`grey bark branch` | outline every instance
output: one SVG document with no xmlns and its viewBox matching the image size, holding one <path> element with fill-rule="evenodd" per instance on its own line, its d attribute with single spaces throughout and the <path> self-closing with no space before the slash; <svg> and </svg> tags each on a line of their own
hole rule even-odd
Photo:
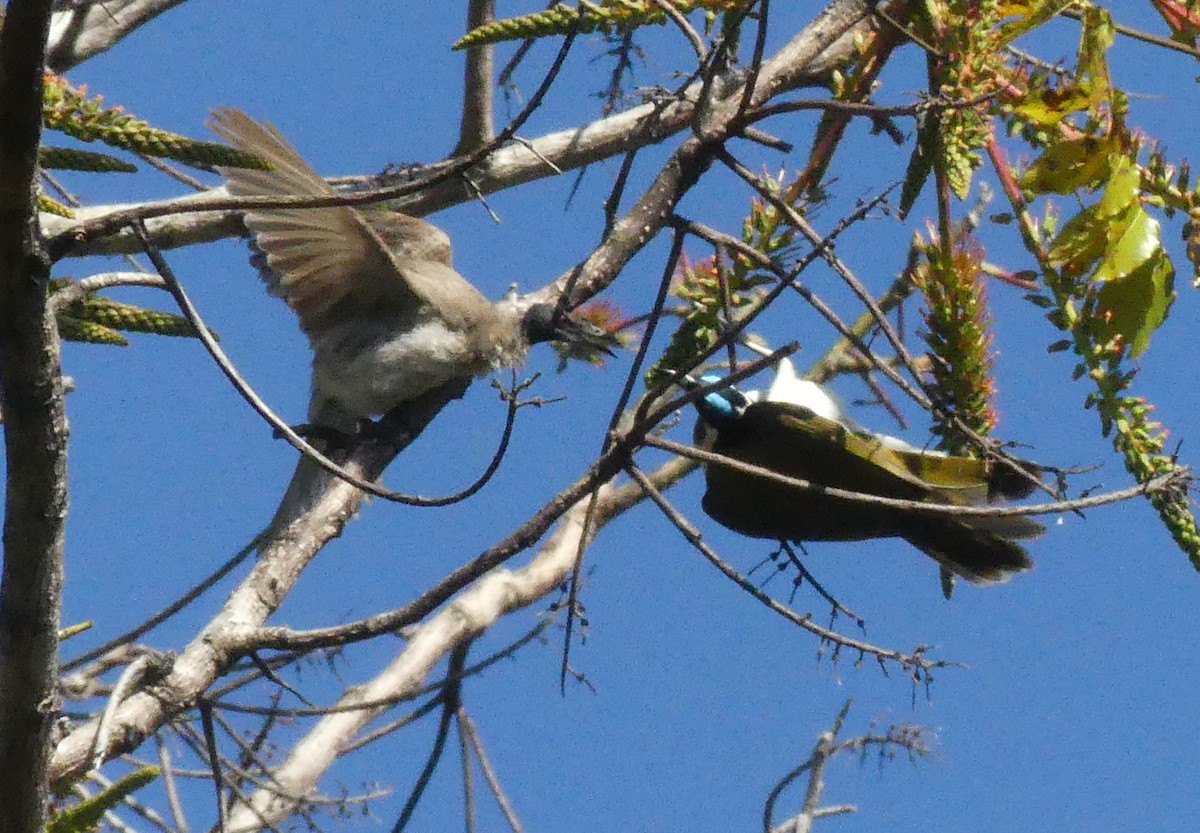
<svg viewBox="0 0 1200 833">
<path fill-rule="evenodd" d="M 590 497 L 584 495 L 563 515 L 556 528 L 527 566 L 513 570 L 493 569 L 415 629 L 396 658 L 370 682 L 350 689 L 339 702 L 338 706 L 395 698 L 420 687 L 438 662 L 456 648 L 472 641 L 505 615 L 521 609 L 556 591 L 573 567 L 582 542 L 585 546 L 604 523 L 642 498 L 641 489 L 629 485 L 619 488 L 606 485 L 600 487 L 598 518 L 587 541 L 581 541 Z M 230 833 L 258 829 L 265 823 L 279 823 L 300 806 L 302 797 L 310 793 L 344 747 L 384 709 L 366 708 L 333 713 L 322 719 L 293 748 L 287 759 L 272 774 L 271 780 L 279 789 L 261 790 L 246 804 L 237 806 L 229 816 Z M 668 477 L 677 470 L 674 466 L 656 474 L 659 478 Z"/>
<path fill-rule="evenodd" d="M 645 104 L 624 113 L 599 120 L 587 126 L 560 131 L 525 142 L 515 142 L 493 153 L 486 163 L 468 172 L 480 193 L 485 195 L 557 174 L 547 161 L 552 162 L 560 171 L 580 167 L 662 139 L 686 127 L 692 113 L 692 102 L 684 102 L 661 109 Z M 138 204 L 114 204 L 79 208 L 76 221 L 44 214 L 43 221 L 48 237 L 71 233 L 83 224 L 120 211 L 139 209 L 156 244 L 163 249 L 213 241 L 245 233 L 234 210 L 204 211 L 211 204 L 234 206 L 241 203 L 228 197 L 222 188 L 201 194 L 193 194 L 170 200 Z M 422 216 L 475 198 L 458 180 L 450 180 L 388 202 L 396 209 L 414 216 Z M 105 237 L 89 240 L 72 247 L 70 255 L 141 253 L 141 245 L 131 233 L 125 231 Z M 341 182 L 365 184 L 368 178 L 354 177 Z"/>
<path fill-rule="evenodd" d="M 53 14 L 47 53 L 47 67 L 55 72 L 61 73 L 110 48 L 122 39 L 158 16 L 183 2 L 183 0 L 104 0 L 81 5 Z"/>
<path fill-rule="evenodd" d="M 334 480 L 310 512 L 260 541 L 260 558 L 251 572 L 207 626 L 181 651 L 169 673 L 149 691 L 140 691 L 126 699 L 113 718 L 114 733 L 107 744 L 95 750 L 107 758 L 136 747 L 178 711 L 191 706 L 240 654 L 236 635 L 265 622 L 284 600 L 305 567 L 327 542 L 337 537 L 362 500 L 362 492 L 341 480 Z M 70 733 L 59 744 L 50 765 L 51 780 L 81 773 L 86 767 L 98 726 L 94 720 Z M 396 453 L 396 447 L 386 443 L 369 441 L 358 444 L 343 467 L 363 479 L 375 479 Z M 405 414 L 410 424 L 410 437 L 414 439 L 448 399 L 462 390 L 453 382 L 407 404 Z"/>
<path fill-rule="evenodd" d="M 41 833 L 45 824 L 49 732 L 58 710 L 55 680 L 66 506 L 66 425 L 58 339 L 54 319 L 47 309 L 49 265 L 38 230 L 35 196 L 38 146 L 40 140 L 44 51 L 51 14 L 51 0 L 9 0 L 0 36 L 0 408 L 5 416 L 6 480 L 3 539 L 3 573 L 0 585 L 0 808 L 1 833 Z"/>
<path fill-rule="evenodd" d="M 696 84 L 680 100 L 668 104 L 648 103 L 580 127 L 555 132 L 532 140 L 513 141 L 468 172 L 480 194 L 486 195 L 603 160 L 660 141 L 691 125 L 700 85 Z M 191 194 L 177 199 L 137 204 L 115 204 L 79 208 L 76 221 L 45 214 L 42 219 L 47 236 L 70 235 L 87 223 L 117 212 L 138 209 L 155 243 L 164 250 L 244 234 L 236 213 L 229 208 L 240 203 L 227 197 L 221 188 L 202 194 Z M 865 19 L 865 11 L 857 0 L 840 0 L 799 35 L 772 61 L 778 70 L 770 76 L 772 95 L 822 82 L 831 68 L 853 48 L 853 32 Z M 389 201 L 395 209 L 419 217 L 475 198 L 458 180 L 448 180 Z M 70 255 L 120 254 L 141 253 L 140 243 L 127 230 L 104 237 L 82 241 L 71 248 Z M 338 180 L 345 184 L 370 185 L 375 177 L 349 177 Z M 429 167 L 432 173 L 453 162 L 452 158 Z M 362 195 L 363 203 L 374 199 L 370 194 Z M 802 62 L 798 67 L 785 64 L 792 60 Z"/>
<path fill-rule="evenodd" d="M 489 44 L 467 48 L 465 58 L 463 104 L 458 142 L 451 155 L 466 154 L 483 146 L 494 137 L 493 109 L 493 94 L 494 46 Z M 466 30 L 470 31 L 494 20 L 494 0 L 469 0 Z"/>
</svg>

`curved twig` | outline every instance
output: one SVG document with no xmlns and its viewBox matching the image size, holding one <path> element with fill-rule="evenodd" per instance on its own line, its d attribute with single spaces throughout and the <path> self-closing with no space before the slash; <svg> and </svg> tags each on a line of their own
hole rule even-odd
<svg viewBox="0 0 1200 833">
<path fill-rule="evenodd" d="M 270 408 L 245 380 L 213 337 L 187 294 L 160 252 L 150 239 L 141 220 L 135 219 L 129 224 L 146 248 L 146 253 L 165 282 L 183 314 L 196 330 L 196 334 L 219 368 L 247 403 L 273 428 L 277 435 L 287 440 L 291 445 L 326 471 L 366 493 L 400 504 L 423 507 L 442 507 L 463 501 L 478 492 L 493 476 L 507 450 L 519 405 L 514 396 L 510 401 L 506 423 L 498 448 L 483 475 L 464 490 L 447 496 L 432 498 L 390 490 L 358 477 L 333 461 L 310 444 Z"/>
<path fill-rule="evenodd" d="M 763 467 L 745 463 L 732 458 L 648 434 L 641 440 L 644 444 L 704 462 L 719 465 L 789 486 L 841 499 L 909 511 L 955 516 L 973 516 L 992 517 L 1052 514 L 1089 508 L 1127 500 L 1150 493 L 1172 488 L 1181 480 L 1190 478 L 1190 471 L 1182 467 L 1141 484 L 1088 497 L 1047 503 L 1010 506 L 967 506 L 927 503 L 855 492 L 787 476 Z"/>
<path fill-rule="evenodd" d="M 946 661 L 926 659 L 920 650 L 905 654 L 895 650 L 881 647 L 843 635 L 815 623 L 807 616 L 801 616 L 756 587 L 744 576 L 732 567 L 703 542 L 701 534 L 682 514 L 678 512 L 635 464 L 631 463 L 625 469 L 670 521 L 699 552 L 723 574 L 765 606 L 790 622 L 837 646 L 873 656 L 881 662 L 892 661 L 907 669 L 915 669 L 921 672 L 953 664 Z"/>
</svg>

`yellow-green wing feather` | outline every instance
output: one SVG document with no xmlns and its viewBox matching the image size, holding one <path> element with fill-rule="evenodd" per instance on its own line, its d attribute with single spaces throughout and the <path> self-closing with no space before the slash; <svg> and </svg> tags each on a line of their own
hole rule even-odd
<svg viewBox="0 0 1200 833">
<path fill-rule="evenodd" d="M 986 501 L 988 490 L 988 467 L 986 461 L 899 449 L 885 443 L 874 435 L 855 432 L 839 422 L 822 417 L 803 407 L 781 402 L 757 403 L 750 410 L 763 409 L 761 421 L 778 420 L 781 439 L 802 445 L 804 453 L 812 453 L 814 449 L 827 448 L 820 456 L 842 458 L 841 469 L 849 465 L 857 471 L 879 470 L 866 479 L 876 487 L 855 489 L 885 495 L 896 490 L 907 492 L 913 489 L 934 492 L 953 503 L 981 503 Z M 826 478 L 817 478 L 820 482 L 832 485 Z"/>
</svg>

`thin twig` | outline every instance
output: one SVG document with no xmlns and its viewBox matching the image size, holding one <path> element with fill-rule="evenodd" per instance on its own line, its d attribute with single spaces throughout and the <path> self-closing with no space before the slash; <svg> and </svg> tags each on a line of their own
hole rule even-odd
<svg viewBox="0 0 1200 833">
<path fill-rule="evenodd" d="M 461 704 L 461 672 L 470 646 L 470 642 L 453 647 L 449 662 L 450 674 L 445 688 L 440 698 L 441 707 L 441 715 L 436 737 L 425 766 L 419 776 L 393 828 L 391 833 L 402 833 L 412 816 L 442 756 L 453 716 Z"/>
<path fill-rule="evenodd" d="M 48 300 L 51 309 L 57 312 L 72 304 L 84 299 L 88 294 L 111 287 L 134 286 L 148 287 L 166 290 L 168 285 L 160 276 L 149 272 L 109 272 L 92 275 L 77 281 L 54 292 Z"/>
<path fill-rule="evenodd" d="M 485 751 L 480 737 L 473 720 L 463 711 L 460 716 L 460 727 L 464 729 L 479 762 L 481 770 L 497 803 L 514 833 L 525 833 L 500 783 L 497 775 Z"/>
<path fill-rule="evenodd" d="M 208 185 L 174 166 L 169 164 L 158 158 L 142 153 L 136 154 L 140 159 L 168 176 L 198 192 L 203 192 L 211 190 Z"/>
<path fill-rule="evenodd" d="M 654 4 L 669 17 L 690 44 L 697 57 L 698 62 L 703 63 L 707 60 L 707 49 L 701 36 L 682 13 L 668 0 L 653 0 Z"/>
<path fill-rule="evenodd" d="M 1183 43 L 1149 33 L 1114 21 L 1113 28 L 1116 32 L 1132 39 L 1142 41 L 1159 47 L 1181 52 L 1195 58 L 1200 59 L 1200 49 Z M 1083 20 L 1083 13 L 1073 8 L 1068 8 L 1061 11 L 1059 15 L 1079 21 Z"/>
<path fill-rule="evenodd" d="M 1178 469 L 1158 476 L 1144 483 L 1121 489 L 1077 499 L 1013 506 L 967 506 L 927 503 L 855 492 L 787 476 L 767 468 L 746 463 L 658 436 L 648 435 L 642 440 L 645 444 L 711 464 L 716 464 L 792 487 L 850 501 L 936 515 L 995 517 L 1052 514 L 1089 508 L 1131 499 L 1149 493 L 1171 488 L 1181 480 L 1191 477 L 1187 469 Z"/>
<path fill-rule="evenodd" d="M 212 780 L 216 796 L 217 814 L 217 821 L 216 830 L 220 833 L 225 833 L 226 827 L 226 816 L 223 789 L 223 778 L 221 772 L 221 757 L 218 750 L 214 725 L 211 701 L 205 698 L 201 698 L 197 705 L 203 731 L 203 738 L 212 773 Z"/>
<path fill-rule="evenodd" d="M 927 660 L 920 651 L 909 654 L 905 654 L 845 636 L 815 623 L 808 616 L 801 616 L 763 592 L 728 564 L 703 542 L 700 532 L 669 502 L 636 465 L 630 464 L 627 468 L 628 473 L 646 492 L 651 499 L 692 545 L 723 574 L 765 606 L 794 624 L 835 645 L 874 656 L 881 662 L 894 661 L 909 669 L 924 671 L 948 665 L 945 661 Z"/>
<path fill-rule="evenodd" d="M 166 800 L 174 821 L 177 833 L 189 833 L 190 829 L 181 803 L 175 778 L 176 774 L 169 747 L 159 731 L 154 734 L 159 766 Z"/>
<path fill-rule="evenodd" d="M 387 489 L 358 477 L 333 461 L 314 447 L 273 411 L 245 380 L 214 338 L 159 249 L 150 238 L 142 221 L 134 218 L 129 224 L 142 243 L 148 256 L 175 299 L 181 311 L 196 330 L 196 334 L 219 368 L 243 398 L 277 433 L 299 451 L 329 473 L 365 492 L 392 502 L 421 507 L 442 507 L 463 501 L 477 493 L 496 471 L 509 443 L 516 409 L 514 404 L 510 403 L 508 419 L 496 452 L 484 474 L 467 488 L 448 496 L 432 498 Z"/>
<path fill-rule="evenodd" d="M 455 725 L 457 729 L 463 793 L 463 809 L 465 833 L 475 833 L 475 817 L 476 813 L 474 779 L 471 756 L 471 750 L 464 721 L 469 720 L 464 707 L 460 704 L 455 713 Z"/>
<path fill-rule="evenodd" d="M 60 671 L 69 671 L 102 656 L 115 648 L 125 645 L 140 637 L 171 617 L 189 604 L 218 582 L 247 558 L 254 550 L 258 541 L 257 537 L 248 544 L 209 575 L 165 608 L 131 629 L 111 639 L 99 646 L 63 664 Z"/>
</svg>

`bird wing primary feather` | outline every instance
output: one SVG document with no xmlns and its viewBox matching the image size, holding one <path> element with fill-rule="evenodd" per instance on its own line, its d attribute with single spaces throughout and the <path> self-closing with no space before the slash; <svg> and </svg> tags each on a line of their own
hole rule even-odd
<svg viewBox="0 0 1200 833">
<path fill-rule="evenodd" d="M 917 447 L 900 438 L 868 431 L 849 418 L 837 398 L 822 385 L 800 377 L 793 363 L 786 357 L 781 357 L 777 363 L 775 376 L 765 396 L 766 401 L 791 404 L 807 408 L 820 417 L 838 422 L 861 437 L 880 444 L 890 450 L 889 461 L 901 465 L 912 474 L 931 485 L 954 490 L 946 496 L 956 502 L 966 499 L 973 505 L 1027 497 L 1036 486 L 1035 481 L 1021 472 L 1001 462 L 951 455 L 941 451 Z M 1024 463 L 1023 468 L 1037 478 L 1042 470 L 1034 464 Z M 746 395 L 758 402 L 765 397 L 753 390 Z M 985 481 L 987 485 L 986 493 L 977 487 Z"/>
<path fill-rule="evenodd" d="M 1004 489 L 996 485 L 1005 478 L 1017 485 L 1024 483 L 1014 473 L 997 471 L 997 465 L 988 460 L 930 452 L 890 442 L 894 438 L 850 430 L 841 424 L 792 407 L 785 403 L 770 403 L 780 411 L 777 418 L 798 433 L 792 436 L 808 436 L 812 442 L 831 443 L 849 453 L 851 462 L 863 460 L 880 471 L 871 471 L 874 480 L 884 491 L 869 490 L 873 493 L 896 496 L 912 487 L 922 490 L 926 501 L 961 506 L 983 506 L 1008 497 L 1025 497 L 1031 489 Z M 1042 524 L 1027 516 L 1007 515 L 1003 516 L 964 516 L 960 521 L 970 528 L 989 531 L 1011 538 L 1034 538 L 1045 530 Z M 833 486 L 842 485 L 821 477 L 818 482 Z M 796 452 L 813 454 L 811 447 Z M 855 490 L 854 486 L 842 486 Z"/>
<path fill-rule="evenodd" d="M 279 280 L 272 290 L 283 297 L 299 317 L 302 329 L 311 335 L 328 325 L 328 316 L 336 306 L 341 314 L 370 310 L 380 304 L 403 310 L 425 302 L 437 308 L 437 297 L 430 297 L 430 282 L 452 277 L 459 288 L 468 287 L 468 294 L 478 292 L 450 268 L 450 242 L 443 231 L 423 220 L 394 214 L 388 219 L 386 236 L 379 233 L 386 225 L 371 222 L 366 214 L 346 205 L 322 208 L 286 209 L 251 209 L 245 213 L 245 225 L 255 234 L 255 243 Z M 230 193 L 236 196 L 329 196 L 335 193 L 270 123 L 255 121 L 236 108 L 224 107 L 213 111 L 209 127 L 233 146 L 257 155 L 271 166 L 267 171 L 219 167 L 218 171 L 228 179 Z"/>
<path fill-rule="evenodd" d="M 964 458 L 938 457 L 929 476 L 924 474 L 918 455 L 893 448 L 874 435 L 855 431 L 840 422 L 817 415 L 807 408 L 784 402 L 761 402 L 748 407 L 743 418 L 752 421 L 756 430 L 778 435 L 778 442 L 772 444 L 781 455 L 781 462 L 797 470 L 815 470 L 816 477 L 805 477 L 827 485 L 884 495 L 902 496 L 916 491 L 936 493 L 948 502 L 971 503 L 986 500 L 987 488 L 984 462 Z M 827 467 L 814 465 L 826 457 L 833 463 Z M 855 484 L 870 484 L 871 488 L 855 488 Z M 951 465 L 945 461 L 955 461 L 961 465 Z M 853 485 L 842 485 L 846 479 Z"/>
<path fill-rule="evenodd" d="M 707 491 L 702 506 L 711 517 L 733 530 L 756 537 L 801 540 L 849 540 L 901 536 L 931 556 L 952 572 L 978 585 L 1000 581 L 1033 565 L 1026 552 L 1010 539 L 1035 536 L 1043 527 L 1030 519 L 1017 517 L 951 517 L 892 509 L 793 488 L 710 463 L 706 468 Z M 872 435 L 856 433 L 839 422 L 822 418 L 804 407 L 778 402 L 750 403 L 735 426 L 719 434 L 713 451 L 820 485 L 887 497 L 955 505 L 987 500 L 988 485 L 982 461 L 968 460 L 942 478 L 961 485 L 936 484 L 917 475 L 903 450 L 890 447 Z"/>
<path fill-rule="evenodd" d="M 773 450 L 769 467 L 778 472 L 825 485 L 871 494 L 963 506 L 986 505 L 996 497 L 990 485 L 994 475 L 991 464 L 985 460 L 939 454 L 929 454 L 894 447 L 873 434 L 855 432 L 840 423 L 816 415 L 805 408 L 783 403 L 755 403 L 745 410 L 746 428 Z M 964 527 L 1009 538 L 1028 539 L 1043 533 L 1045 526 L 1026 516 L 965 516 L 958 520 Z"/>
</svg>

